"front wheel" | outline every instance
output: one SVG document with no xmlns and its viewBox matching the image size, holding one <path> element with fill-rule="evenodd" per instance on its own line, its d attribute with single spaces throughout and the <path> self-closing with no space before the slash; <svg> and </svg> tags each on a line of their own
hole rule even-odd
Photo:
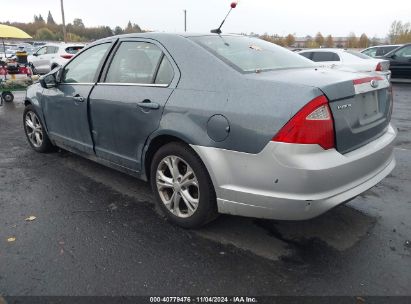
<svg viewBox="0 0 411 304">
<path fill-rule="evenodd" d="M 150 178 L 151 186 L 158 204 L 171 222 L 185 228 L 199 228 L 215 218 L 217 216 L 216 197 L 213 185 L 206 169 L 204 165 L 196 154 L 187 146 L 181 143 L 170 143 L 160 148 L 154 156 L 152 161 Z"/>
<path fill-rule="evenodd" d="M 51 143 L 43 125 L 37 113 L 32 105 L 28 105 L 25 109 L 23 115 L 23 120 L 25 133 L 28 141 L 31 147 L 37 152 L 44 153 L 52 151 L 53 147 L 52 143 Z"/>
</svg>

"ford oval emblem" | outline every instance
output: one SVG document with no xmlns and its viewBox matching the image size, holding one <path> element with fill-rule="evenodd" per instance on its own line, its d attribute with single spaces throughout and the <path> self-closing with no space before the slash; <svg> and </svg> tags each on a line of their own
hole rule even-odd
<svg viewBox="0 0 411 304">
<path fill-rule="evenodd" d="M 370 83 L 371 87 L 376 88 L 380 85 L 379 84 L 378 81 L 373 79 Z"/>
</svg>

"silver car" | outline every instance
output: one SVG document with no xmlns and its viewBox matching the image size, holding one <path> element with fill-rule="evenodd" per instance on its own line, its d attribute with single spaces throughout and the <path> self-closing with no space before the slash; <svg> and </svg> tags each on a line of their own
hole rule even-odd
<svg viewBox="0 0 411 304">
<path fill-rule="evenodd" d="M 47 75 L 28 89 L 23 121 L 28 142 L 37 152 L 47 152 L 57 146 L 150 182 L 157 202 L 171 222 L 187 228 L 200 227 L 213 219 L 220 213 L 271 219 L 300 220 L 313 218 L 340 204 L 348 201 L 377 184 L 392 171 L 395 165 L 393 147 L 396 131 L 390 123 L 393 104 L 390 82 L 376 74 L 355 73 L 318 68 L 310 60 L 276 45 L 255 38 L 233 35 L 143 33 L 106 38 L 90 45 L 63 67 Z"/>
</svg>

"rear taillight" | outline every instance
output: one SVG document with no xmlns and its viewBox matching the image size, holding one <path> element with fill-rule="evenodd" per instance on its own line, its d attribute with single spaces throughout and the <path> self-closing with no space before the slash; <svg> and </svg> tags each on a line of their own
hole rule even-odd
<svg viewBox="0 0 411 304">
<path fill-rule="evenodd" d="M 381 63 L 378 63 L 376 69 L 376 71 L 381 71 L 379 72 L 383 71 L 383 68 Z"/>
<path fill-rule="evenodd" d="M 279 142 L 302 144 L 317 144 L 326 150 L 334 148 L 335 146 L 334 124 L 333 119 L 326 96 L 319 96 L 308 103 L 278 132 L 272 140 Z"/>
<path fill-rule="evenodd" d="M 70 54 L 65 54 L 60 56 L 63 58 L 66 59 L 70 59 L 74 56 Z"/>
</svg>

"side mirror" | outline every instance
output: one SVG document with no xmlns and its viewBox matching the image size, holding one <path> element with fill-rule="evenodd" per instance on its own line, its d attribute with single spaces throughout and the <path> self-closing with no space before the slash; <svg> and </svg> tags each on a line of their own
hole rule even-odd
<svg viewBox="0 0 411 304">
<path fill-rule="evenodd" d="M 392 59 L 396 59 L 398 57 L 396 56 L 398 55 L 394 54 L 390 56 Z"/>
<path fill-rule="evenodd" d="M 57 86 L 57 82 L 54 74 L 48 74 L 40 78 L 40 80 L 39 80 L 42 87 L 47 89 L 52 88 Z"/>
<path fill-rule="evenodd" d="M 39 55 L 37 53 L 33 53 L 33 56 L 37 57 Z"/>
</svg>

